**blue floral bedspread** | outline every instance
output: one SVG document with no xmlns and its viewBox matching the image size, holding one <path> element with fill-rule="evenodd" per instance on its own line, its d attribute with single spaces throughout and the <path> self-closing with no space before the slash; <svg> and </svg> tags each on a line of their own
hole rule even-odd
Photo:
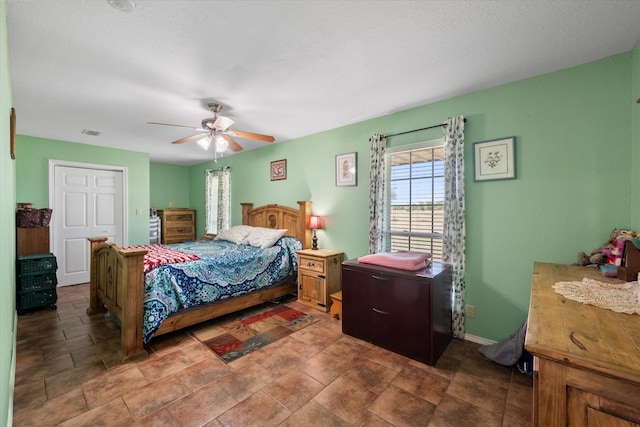
<svg viewBox="0 0 640 427">
<path fill-rule="evenodd" d="M 292 237 L 283 237 L 273 246 L 266 249 L 262 249 L 247 245 L 239 245 L 221 240 L 214 240 L 203 242 L 191 242 L 167 245 L 170 249 L 199 255 L 200 260 L 164 265 L 149 270 L 145 275 L 145 291 L 143 337 L 143 342 L 147 344 L 164 319 L 181 309 L 193 306 L 227 299 L 267 287 L 284 279 L 291 273 L 297 273 L 298 263 L 296 251 L 302 249 L 301 241 Z"/>
</svg>

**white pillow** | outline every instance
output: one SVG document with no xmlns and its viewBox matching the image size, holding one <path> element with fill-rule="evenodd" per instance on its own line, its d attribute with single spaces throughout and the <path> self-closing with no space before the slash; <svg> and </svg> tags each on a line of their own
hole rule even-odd
<svg viewBox="0 0 640 427">
<path fill-rule="evenodd" d="M 253 227 L 245 225 L 237 225 L 239 226 L 234 226 L 229 229 L 218 234 L 215 239 L 220 240 L 224 240 L 232 242 L 238 244 L 246 244 L 246 239 Z"/>
<path fill-rule="evenodd" d="M 284 236 L 288 229 L 272 229 L 260 227 L 253 227 L 250 232 L 245 241 L 246 244 L 263 249 L 273 246 L 280 238 Z"/>
</svg>

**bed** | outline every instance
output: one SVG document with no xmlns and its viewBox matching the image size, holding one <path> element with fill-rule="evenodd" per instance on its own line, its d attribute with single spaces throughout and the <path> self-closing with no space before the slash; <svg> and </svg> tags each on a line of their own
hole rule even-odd
<svg viewBox="0 0 640 427">
<path fill-rule="evenodd" d="M 163 267 L 182 272 L 171 279 L 177 282 L 185 277 L 184 270 L 177 269 L 179 263 L 169 267 L 165 265 L 152 269 L 145 273 L 145 256 L 149 251 L 142 247 L 120 248 L 103 237 L 89 238 L 91 246 L 90 299 L 87 313 L 91 315 L 107 310 L 115 317 L 121 328 L 121 357 L 126 360 L 147 353 L 144 346 L 149 339 L 252 306 L 289 294 L 297 292 L 295 272 L 291 272 L 285 276 L 275 274 L 271 267 L 271 277 L 276 282 L 249 292 L 244 288 L 237 292 L 230 292 L 222 296 L 223 300 L 185 307 L 181 305 L 175 313 L 167 313 L 167 317 L 151 331 L 145 326 L 146 304 L 145 280 L 150 281 L 149 277 Z M 291 241 L 297 239 L 302 248 L 309 248 L 311 244 L 311 231 L 305 227 L 311 212 L 311 201 L 298 201 L 298 208 L 271 204 L 253 208 L 253 203 L 242 203 L 242 224 L 276 230 L 287 229 L 285 237 L 277 244 L 287 246 L 288 250 L 292 251 Z M 194 242 L 180 245 L 170 245 L 166 247 L 186 252 L 196 251 L 199 243 Z M 219 247 L 221 241 L 213 241 Z M 195 263 L 199 261 L 187 261 Z"/>
</svg>

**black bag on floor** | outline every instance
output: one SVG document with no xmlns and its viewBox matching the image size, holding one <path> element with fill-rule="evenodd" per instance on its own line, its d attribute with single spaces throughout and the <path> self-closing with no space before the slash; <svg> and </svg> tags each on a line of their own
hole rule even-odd
<svg viewBox="0 0 640 427">
<path fill-rule="evenodd" d="M 527 375 L 532 378 L 533 374 L 533 355 L 527 351 L 528 350 L 523 349 L 522 354 L 518 360 L 516 366 L 519 372 Z"/>
</svg>

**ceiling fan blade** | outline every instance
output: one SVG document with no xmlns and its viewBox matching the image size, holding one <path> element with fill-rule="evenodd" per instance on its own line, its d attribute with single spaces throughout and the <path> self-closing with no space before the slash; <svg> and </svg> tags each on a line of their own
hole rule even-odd
<svg viewBox="0 0 640 427">
<path fill-rule="evenodd" d="M 146 122 L 149 124 L 157 125 L 161 125 L 170 126 L 187 128 L 196 130 L 201 131 L 206 131 L 206 130 L 201 128 L 190 126 L 173 124 L 154 122 Z"/>
<path fill-rule="evenodd" d="M 230 135 L 223 134 L 223 137 L 229 142 L 229 146 L 233 152 L 238 152 L 243 150 L 243 147 L 237 143 L 234 139 L 229 136 Z"/>
<path fill-rule="evenodd" d="M 192 140 L 197 139 L 203 136 L 203 134 L 199 133 L 200 134 L 196 134 L 182 138 L 172 142 L 172 144 L 182 144 L 184 143 Z"/>
<path fill-rule="evenodd" d="M 233 136 L 247 139 L 251 139 L 258 140 L 266 142 L 274 142 L 275 138 L 272 136 L 259 134 L 248 132 L 234 130 L 230 130 L 225 132 L 225 134 Z"/>
</svg>

